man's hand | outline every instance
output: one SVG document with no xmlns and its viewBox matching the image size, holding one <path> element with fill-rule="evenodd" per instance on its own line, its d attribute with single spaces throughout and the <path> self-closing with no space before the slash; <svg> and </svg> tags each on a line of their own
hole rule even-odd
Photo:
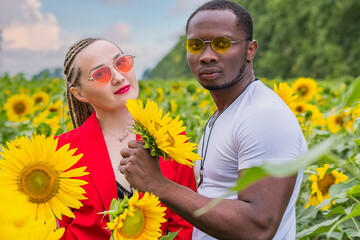
<svg viewBox="0 0 360 240">
<path fill-rule="evenodd" d="M 161 172 L 158 158 L 151 156 L 149 150 L 144 148 L 144 143 L 133 140 L 128 143 L 129 148 L 125 148 L 120 151 L 123 158 L 120 162 L 120 171 L 125 177 L 132 187 L 141 192 L 153 192 L 154 186 L 165 178 Z"/>
</svg>

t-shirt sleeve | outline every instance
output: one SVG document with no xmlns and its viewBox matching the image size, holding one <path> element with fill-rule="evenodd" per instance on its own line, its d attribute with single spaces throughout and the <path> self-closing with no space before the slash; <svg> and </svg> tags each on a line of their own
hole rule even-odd
<svg viewBox="0 0 360 240">
<path fill-rule="evenodd" d="M 277 164 L 293 160 L 301 154 L 304 139 L 303 138 L 302 132 L 297 120 L 293 113 L 287 109 L 282 108 L 273 104 L 261 104 L 246 110 L 243 114 L 242 121 L 235 123 L 235 131 L 233 132 L 238 155 L 238 170 L 249 168 L 260 165 L 265 162 Z"/>
</svg>

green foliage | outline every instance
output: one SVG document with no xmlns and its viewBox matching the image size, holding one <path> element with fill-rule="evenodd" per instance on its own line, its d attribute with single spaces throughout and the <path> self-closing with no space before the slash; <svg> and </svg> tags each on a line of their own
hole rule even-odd
<svg viewBox="0 0 360 240">
<path fill-rule="evenodd" d="M 335 0 L 301 1 L 272 0 L 264 2 L 259 0 L 244 0 L 242 1 L 236 1 L 248 9 L 252 15 L 254 23 L 254 38 L 259 42 L 259 48 L 254 65 L 257 74 L 268 77 L 279 77 L 288 78 L 302 76 L 311 76 L 317 78 L 339 77 L 345 75 L 358 76 L 360 72 L 359 68 L 360 60 L 358 57 L 360 53 L 360 32 L 358 28 L 360 21 L 360 2 L 356 0 L 336 1 Z"/>
<path fill-rule="evenodd" d="M 319 0 L 315 1 L 309 0 L 300 1 L 284 0 L 234 0 L 248 9 L 252 16 L 254 24 L 254 37 L 258 42 L 259 48 L 254 61 L 255 75 L 270 78 L 296 78 L 302 76 L 320 79 L 348 76 L 356 77 L 360 75 L 360 33 L 359 29 L 360 23 L 360 0 L 346 0 L 342 1 L 332 0 Z M 191 77 L 192 75 L 186 61 L 186 51 L 182 45 L 185 41 L 185 36 L 182 36 L 177 44 L 163 60 L 157 64 L 147 77 L 165 79 Z"/>
<path fill-rule="evenodd" d="M 157 78 L 165 79 L 178 78 L 189 78 L 193 77 L 192 73 L 187 63 L 186 55 L 186 51 L 183 45 L 184 44 L 187 36 L 181 36 L 178 42 L 172 50 L 156 65 L 154 69 L 145 71 L 142 79 Z"/>
</svg>

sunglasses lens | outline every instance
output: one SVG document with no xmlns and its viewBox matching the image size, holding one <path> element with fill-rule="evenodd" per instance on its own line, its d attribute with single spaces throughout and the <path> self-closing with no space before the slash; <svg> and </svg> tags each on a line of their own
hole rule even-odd
<svg viewBox="0 0 360 240">
<path fill-rule="evenodd" d="M 101 67 L 93 72 L 92 75 L 91 75 L 94 80 L 100 83 L 106 83 L 110 81 L 111 79 L 111 71 L 109 67 Z"/>
<path fill-rule="evenodd" d="M 196 54 L 201 53 L 204 47 L 204 43 L 201 39 L 195 38 L 190 38 L 192 39 L 188 39 L 185 44 L 185 47 L 188 52 L 192 54 Z"/>
<path fill-rule="evenodd" d="M 119 71 L 124 72 L 128 72 L 132 69 L 134 61 L 133 62 L 133 58 L 131 55 L 128 55 L 121 57 L 115 61 L 115 66 Z"/>
<path fill-rule="evenodd" d="M 223 53 L 229 50 L 232 44 L 230 39 L 222 36 L 223 37 L 217 37 L 213 39 L 211 43 L 214 50 L 219 53 Z"/>
</svg>

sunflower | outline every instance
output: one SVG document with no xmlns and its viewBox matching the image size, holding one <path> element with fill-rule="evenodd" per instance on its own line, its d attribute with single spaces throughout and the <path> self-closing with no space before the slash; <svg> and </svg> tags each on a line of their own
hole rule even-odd
<svg viewBox="0 0 360 240">
<path fill-rule="evenodd" d="M 53 116 L 57 116 L 58 118 L 62 118 L 63 116 L 63 102 L 60 98 L 58 101 L 54 103 L 52 101 L 46 109 L 46 113 L 47 111 L 53 118 Z"/>
<path fill-rule="evenodd" d="M 19 149 L 21 149 L 22 146 L 24 142 L 25 138 L 24 136 L 19 136 L 21 137 L 16 136 L 14 140 L 10 141 L 12 142 L 10 143 L 14 146 Z M 9 146 L 10 142 L 7 142 L 8 147 Z"/>
<path fill-rule="evenodd" d="M 110 218 L 110 222 L 106 224 L 111 231 L 115 240 L 147 240 L 158 239 L 162 234 L 160 229 L 161 223 L 166 222 L 165 213 L 166 208 L 161 206 L 157 196 L 155 196 L 146 192 L 140 200 L 139 198 L 139 194 L 136 190 L 130 199 L 126 198 L 120 201 L 113 200 L 109 211 L 103 212 L 109 214 Z"/>
<path fill-rule="evenodd" d="M 27 199 L 26 195 L 18 191 L 14 191 L 6 185 L 0 185 L 0 236 L 2 240 L 22 239 L 35 240 L 58 240 L 63 234 L 65 229 L 63 228 L 59 229 L 55 231 L 54 227 L 55 223 L 55 218 L 52 218 L 46 223 L 34 220 L 31 214 L 31 210 L 27 204 Z"/>
<path fill-rule="evenodd" d="M 296 100 L 298 96 L 293 94 L 295 93 L 294 92 L 292 88 L 286 83 L 279 83 L 279 85 L 278 87 L 275 83 L 274 86 L 274 92 L 279 95 L 282 99 L 287 105 L 291 110 L 293 110 L 295 106 L 295 100 Z"/>
<path fill-rule="evenodd" d="M 54 135 L 57 132 L 60 127 L 60 120 L 58 116 L 50 117 L 49 119 L 49 115 L 50 113 L 46 111 L 43 112 L 38 115 L 39 116 L 34 117 L 33 122 L 33 126 L 36 128 L 39 124 L 44 123 L 48 125 L 51 129 L 51 131 Z"/>
<path fill-rule="evenodd" d="M 33 102 L 31 98 L 28 95 L 24 94 L 15 94 L 17 95 L 12 95 L 7 101 L 4 106 L 4 108 L 6 111 L 7 116 L 10 121 L 17 122 L 21 122 L 25 121 L 29 119 L 28 115 L 32 114 L 33 108 Z"/>
<path fill-rule="evenodd" d="M 156 100 L 158 102 L 162 102 L 164 99 L 164 89 L 162 88 L 157 88 L 156 91 L 157 89 L 158 96 Z"/>
<path fill-rule="evenodd" d="M 315 174 L 311 174 L 309 178 L 310 181 L 312 181 L 311 189 L 312 189 L 310 198 L 305 208 L 309 207 L 311 205 L 316 206 L 320 204 L 323 200 L 331 198 L 329 192 L 329 190 L 331 186 L 347 180 L 349 178 L 344 174 L 336 170 L 332 170 L 330 173 L 328 170 L 330 165 L 325 163 L 323 167 L 316 168 L 317 175 Z M 325 206 L 323 209 L 326 210 L 330 208 L 331 202 L 330 204 Z"/>
<path fill-rule="evenodd" d="M 34 101 L 35 110 L 39 110 L 45 107 L 49 102 L 49 94 L 45 93 L 47 92 L 40 91 L 40 92 L 35 93 L 32 95 L 33 103 Z"/>
<path fill-rule="evenodd" d="M 57 150 L 57 144 L 58 140 L 52 137 L 47 138 L 43 135 L 34 135 L 30 138 L 25 138 L 20 149 L 11 143 L 7 143 L 8 149 L 4 148 L 0 155 L 4 158 L 0 162 L 1 175 L 0 184 L 6 184 L 14 190 L 24 193 L 28 198 L 28 204 L 34 218 L 43 222 L 55 215 L 58 219 L 62 219 L 62 214 L 72 218 L 75 216 L 69 208 L 79 208 L 83 205 L 79 200 L 87 199 L 83 195 L 85 192 L 81 186 L 88 183 L 79 179 L 73 179 L 73 177 L 80 177 L 89 173 L 85 172 L 85 167 L 67 170 L 72 166 L 82 157 L 82 154 L 74 156 L 76 149 L 69 150 L 70 145 L 66 144 Z"/>
<path fill-rule="evenodd" d="M 295 90 L 293 91 L 299 95 L 299 99 L 303 100 L 304 101 L 311 101 L 317 93 L 317 84 L 315 80 L 310 78 L 306 78 L 300 77 L 302 78 L 298 78 L 292 85 L 292 89 Z"/>
<path fill-rule="evenodd" d="M 162 114 L 162 109 L 158 110 L 158 105 L 154 102 L 152 102 L 148 99 L 144 110 L 142 100 L 137 100 L 129 99 L 126 104 L 135 121 L 134 127 L 135 133 L 141 135 L 142 139 L 145 143 L 145 148 L 149 148 L 152 156 L 161 156 L 166 159 L 169 158 L 173 159 L 179 163 L 190 166 L 195 165 L 190 161 L 196 161 L 202 157 L 192 151 L 196 148 L 196 144 L 188 142 L 189 138 L 182 134 L 185 131 L 186 127 L 182 125 L 183 121 L 179 121 L 179 115 L 174 119 L 171 118 L 168 112 L 164 117 Z"/>
<path fill-rule="evenodd" d="M 312 132 L 312 129 L 315 127 L 322 129 L 323 129 L 325 124 L 325 120 L 323 115 L 319 109 L 314 105 L 307 103 L 303 101 L 295 102 L 295 103 L 293 111 L 297 117 L 304 132 L 308 132 L 311 136 Z"/>
<path fill-rule="evenodd" d="M 332 115 L 326 118 L 327 128 L 328 126 L 329 131 L 333 134 L 341 130 L 342 129 L 352 132 L 354 128 L 353 126 L 354 122 L 354 120 L 352 120 L 351 112 L 350 108 L 346 109 L 342 110 L 344 111 L 339 111 Z"/>
<path fill-rule="evenodd" d="M 178 108 L 178 106 L 176 102 L 174 101 L 176 100 L 171 99 L 170 102 L 170 108 L 171 112 L 176 112 L 176 111 Z"/>
</svg>

